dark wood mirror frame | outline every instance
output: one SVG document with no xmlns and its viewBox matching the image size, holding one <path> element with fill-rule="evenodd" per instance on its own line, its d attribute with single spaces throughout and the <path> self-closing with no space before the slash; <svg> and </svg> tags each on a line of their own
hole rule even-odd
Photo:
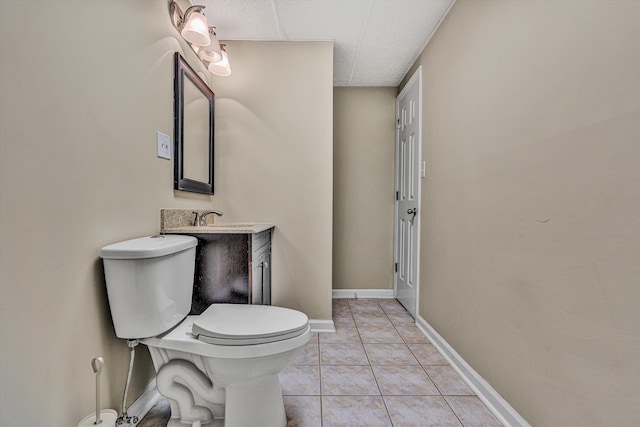
<svg viewBox="0 0 640 427">
<path fill-rule="evenodd" d="M 214 113 L 215 95 L 207 85 L 196 73 L 181 55 L 176 51 L 175 56 L 174 79 L 174 139 L 175 143 L 174 168 L 174 189 L 179 190 L 214 195 Z M 208 143 L 209 149 L 208 164 L 208 182 L 185 178 L 185 142 L 184 138 L 185 124 L 185 107 L 184 103 L 185 83 L 194 85 L 209 102 L 209 118 Z"/>
</svg>

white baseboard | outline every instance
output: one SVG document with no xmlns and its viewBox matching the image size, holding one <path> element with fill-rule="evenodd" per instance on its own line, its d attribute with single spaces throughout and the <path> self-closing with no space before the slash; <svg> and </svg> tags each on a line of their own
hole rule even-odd
<svg viewBox="0 0 640 427">
<path fill-rule="evenodd" d="M 149 411 L 161 396 L 156 387 L 156 381 L 155 376 L 149 383 L 141 395 L 128 407 L 127 412 L 128 416 L 137 416 L 140 421 Z"/>
<path fill-rule="evenodd" d="M 309 319 L 309 324 L 311 327 L 311 332 L 316 332 L 323 333 L 330 332 L 336 333 L 335 328 L 333 320 L 327 320 Z"/>
<path fill-rule="evenodd" d="M 394 289 L 333 289 L 332 294 L 333 299 L 349 298 L 394 298 Z"/>
<path fill-rule="evenodd" d="M 531 427 L 529 423 L 504 399 L 499 395 L 497 391 L 478 374 L 421 316 L 417 316 L 416 321 L 416 325 L 439 351 L 489 409 L 505 426 L 514 427 Z"/>
</svg>

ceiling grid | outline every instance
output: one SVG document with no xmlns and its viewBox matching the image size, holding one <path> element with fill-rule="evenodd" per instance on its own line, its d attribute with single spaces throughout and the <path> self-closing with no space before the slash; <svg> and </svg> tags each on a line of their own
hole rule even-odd
<svg viewBox="0 0 640 427">
<path fill-rule="evenodd" d="M 370 0 L 367 12 L 366 18 L 365 18 L 360 37 L 354 56 L 350 73 L 349 78 L 349 86 L 352 82 L 354 73 L 358 59 L 359 54 L 361 46 L 365 36 L 370 15 L 371 15 L 371 11 L 373 7 L 373 0 Z"/>
<path fill-rule="evenodd" d="M 204 0 L 197 0 L 206 7 L 206 14 L 212 25 L 216 25 L 216 31 L 220 40 L 309 41 L 334 41 L 334 86 L 398 86 L 401 81 L 455 0 Z"/>
<path fill-rule="evenodd" d="M 272 7 L 276 30 L 278 35 L 278 40 L 283 40 L 283 38 L 280 24 L 280 20 L 278 14 L 277 6 L 276 4 L 276 0 L 271 0 Z"/>
</svg>

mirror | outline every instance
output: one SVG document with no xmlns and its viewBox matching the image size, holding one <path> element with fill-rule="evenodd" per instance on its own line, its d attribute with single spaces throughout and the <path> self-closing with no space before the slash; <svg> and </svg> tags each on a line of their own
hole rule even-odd
<svg viewBox="0 0 640 427">
<path fill-rule="evenodd" d="M 207 85 L 195 72 L 177 51 L 175 57 L 174 90 L 174 137 L 175 145 L 174 168 L 174 189 L 213 195 L 214 191 L 213 181 L 214 177 L 213 168 L 214 144 L 214 94 Z"/>
</svg>

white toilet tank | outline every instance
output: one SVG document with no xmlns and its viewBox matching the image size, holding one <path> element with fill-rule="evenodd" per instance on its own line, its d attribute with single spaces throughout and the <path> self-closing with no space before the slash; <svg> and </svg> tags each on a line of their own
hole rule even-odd
<svg viewBox="0 0 640 427">
<path fill-rule="evenodd" d="M 143 237 L 112 244 L 102 248 L 100 255 L 103 259 L 109 303 L 116 334 L 120 338 L 128 339 L 152 337 L 168 331 L 190 313 L 192 298 L 197 240 L 194 236 L 166 235 L 165 236 Z"/>
</svg>

